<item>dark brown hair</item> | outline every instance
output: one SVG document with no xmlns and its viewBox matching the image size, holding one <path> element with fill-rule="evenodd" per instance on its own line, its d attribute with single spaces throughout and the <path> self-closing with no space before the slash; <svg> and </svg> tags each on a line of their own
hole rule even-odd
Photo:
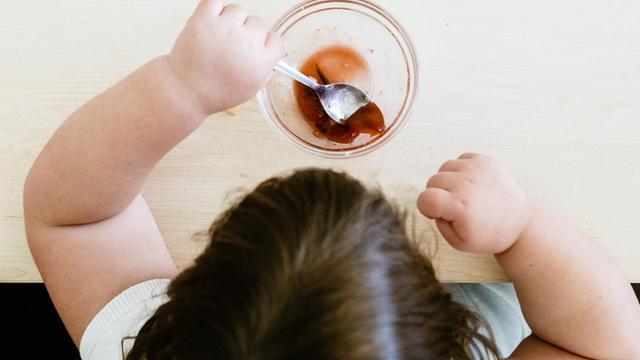
<svg viewBox="0 0 640 360">
<path fill-rule="evenodd" d="M 430 261 L 422 256 L 407 235 L 404 218 L 378 191 L 367 190 L 356 180 L 344 174 L 326 170 L 311 169 L 298 171 L 287 177 L 268 179 L 225 212 L 209 229 L 210 243 L 194 264 L 172 281 L 168 289 L 169 301 L 160 307 L 141 329 L 127 360 L 217 359 L 468 359 L 475 356 L 498 357 L 491 335 L 482 335 L 483 321 L 464 306 L 456 302 L 436 278 Z"/>
</svg>

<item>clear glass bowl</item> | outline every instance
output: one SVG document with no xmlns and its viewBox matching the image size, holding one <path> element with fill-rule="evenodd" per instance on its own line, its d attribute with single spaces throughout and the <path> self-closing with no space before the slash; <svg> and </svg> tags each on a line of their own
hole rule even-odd
<svg viewBox="0 0 640 360">
<path fill-rule="evenodd" d="M 275 22 L 272 30 L 284 37 L 287 48 L 287 53 L 284 60 L 297 69 L 308 57 L 320 49 L 333 45 L 346 45 L 357 51 L 369 64 L 369 81 L 353 84 L 367 93 L 383 112 L 387 129 L 383 135 L 374 138 L 363 134 L 350 144 L 335 143 L 314 135 L 312 127 L 305 121 L 298 109 L 293 93 L 293 80 L 279 73 L 273 74 L 269 82 L 258 92 L 258 101 L 262 112 L 283 137 L 299 148 L 316 155 L 333 158 L 351 157 L 367 153 L 381 146 L 397 133 L 408 119 L 418 87 L 418 65 L 414 47 L 408 35 L 398 21 L 386 11 L 374 3 L 364 0 L 329 1 L 325 0 L 310 0 L 294 6 Z"/>
</svg>

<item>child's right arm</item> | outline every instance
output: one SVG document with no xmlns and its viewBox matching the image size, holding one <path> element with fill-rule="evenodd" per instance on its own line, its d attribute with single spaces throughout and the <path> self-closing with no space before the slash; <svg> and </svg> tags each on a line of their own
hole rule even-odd
<svg viewBox="0 0 640 360">
<path fill-rule="evenodd" d="M 139 192 L 148 174 L 165 154 L 200 126 L 208 115 L 242 103 L 252 97 L 265 82 L 283 53 L 282 39 L 272 32 L 257 18 L 249 15 L 238 5 L 225 5 L 219 0 L 201 0 L 170 53 L 157 57 L 74 112 L 57 130 L 36 160 L 25 183 L 24 198 L 24 216 L 29 247 L 53 302 L 72 338 L 78 346 L 89 322 L 109 301 L 127 288 L 150 279 L 173 278 L 178 272 L 149 208 Z"/>
<path fill-rule="evenodd" d="M 446 162 L 429 181 L 426 189 L 418 198 L 418 208 L 425 216 L 435 219 L 439 229 L 450 244 L 458 250 L 494 254 L 514 283 L 525 318 L 535 334 L 522 343 L 512 356 L 519 358 L 536 358 L 563 355 L 569 357 L 574 354 L 590 358 L 623 359 L 640 358 L 640 307 L 632 289 L 618 265 L 596 244 L 552 210 L 545 208 L 536 200 L 526 196 L 507 171 L 491 157 L 475 154 L 463 154 L 459 159 Z"/>
</svg>

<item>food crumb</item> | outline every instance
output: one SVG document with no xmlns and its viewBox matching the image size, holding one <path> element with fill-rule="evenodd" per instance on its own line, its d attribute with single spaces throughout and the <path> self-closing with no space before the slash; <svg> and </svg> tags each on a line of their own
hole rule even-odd
<svg viewBox="0 0 640 360">
<path fill-rule="evenodd" d="M 233 107 L 231 108 L 230 108 L 224 111 L 229 115 L 234 116 L 237 112 L 238 111 L 237 107 Z"/>
<path fill-rule="evenodd" d="M 588 236 L 592 238 L 596 236 L 595 235 L 594 229 L 591 222 L 586 222 L 584 231 Z"/>
</svg>

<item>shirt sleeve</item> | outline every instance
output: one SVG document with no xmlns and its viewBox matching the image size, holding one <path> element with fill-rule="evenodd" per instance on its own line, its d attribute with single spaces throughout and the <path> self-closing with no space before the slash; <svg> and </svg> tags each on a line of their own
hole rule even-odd
<svg viewBox="0 0 640 360">
<path fill-rule="evenodd" d="M 79 351 L 82 360 L 107 360 L 122 359 L 124 354 L 129 351 L 139 330 L 150 317 L 154 314 L 158 307 L 167 301 L 166 290 L 170 282 L 170 279 L 154 279 L 137 284 L 125 290 L 114 298 L 98 312 L 88 325 L 81 339 Z"/>
<path fill-rule="evenodd" d="M 509 283 L 502 283 L 488 284 L 478 283 L 448 284 L 445 285 L 452 293 L 455 300 L 466 305 L 482 317 L 487 323 L 491 329 L 497 346 L 503 358 L 509 356 L 521 342 L 525 338 L 531 334 L 531 331 L 523 316 L 513 285 Z"/>
</svg>

